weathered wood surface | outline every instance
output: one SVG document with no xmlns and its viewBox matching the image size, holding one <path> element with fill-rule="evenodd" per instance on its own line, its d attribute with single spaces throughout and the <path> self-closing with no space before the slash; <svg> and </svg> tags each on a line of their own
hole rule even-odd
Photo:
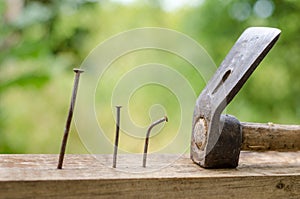
<svg viewBox="0 0 300 199">
<path fill-rule="evenodd" d="M 154 167 L 173 159 L 172 155 L 160 155 L 148 161 L 150 168 L 144 168 L 140 165 L 135 168 L 138 173 L 134 173 L 123 172 L 101 164 L 108 161 L 112 162 L 112 156 L 99 155 L 97 159 L 90 155 L 66 155 L 63 170 L 56 170 L 58 155 L 0 155 L 0 198 L 114 198 L 116 197 L 127 198 L 221 198 L 300 198 L 300 152 L 290 152 L 286 153 L 272 152 L 266 152 L 262 153 L 254 152 L 241 152 L 239 168 L 235 169 L 206 170 L 194 164 L 188 156 L 183 156 L 168 166 L 160 170 L 153 172 L 143 172 L 152 167 Z M 117 167 L 129 167 L 135 162 L 141 163 L 141 159 L 131 155 L 119 157 Z"/>
<path fill-rule="evenodd" d="M 270 123 L 266 124 L 254 123 L 241 123 L 242 129 L 243 138 L 242 145 L 242 150 L 259 151 L 265 151 L 269 150 L 278 151 L 300 151 L 300 125 L 283 125 Z"/>
</svg>

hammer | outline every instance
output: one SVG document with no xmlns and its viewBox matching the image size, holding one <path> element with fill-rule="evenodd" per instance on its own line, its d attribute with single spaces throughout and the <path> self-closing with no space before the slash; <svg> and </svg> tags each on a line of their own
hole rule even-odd
<svg viewBox="0 0 300 199">
<path fill-rule="evenodd" d="M 205 168 L 234 168 L 238 166 L 239 156 L 241 150 L 245 150 L 264 151 L 268 150 L 285 151 L 295 151 L 300 149 L 300 126 L 294 125 L 287 125 L 248 123 L 240 123 L 235 117 L 228 115 L 221 115 L 222 112 L 238 92 L 256 68 L 279 38 L 281 31 L 275 28 L 261 27 L 252 27 L 245 30 L 234 45 L 215 73 L 197 99 L 193 117 L 191 147 L 191 159 L 197 164 Z"/>
</svg>

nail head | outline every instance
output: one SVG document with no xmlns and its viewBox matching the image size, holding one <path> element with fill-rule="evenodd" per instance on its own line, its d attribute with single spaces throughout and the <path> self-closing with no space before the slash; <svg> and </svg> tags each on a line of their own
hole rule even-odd
<svg viewBox="0 0 300 199">
<path fill-rule="evenodd" d="M 84 71 L 84 70 L 79 68 L 75 68 L 72 70 L 76 73 L 83 73 Z"/>
</svg>

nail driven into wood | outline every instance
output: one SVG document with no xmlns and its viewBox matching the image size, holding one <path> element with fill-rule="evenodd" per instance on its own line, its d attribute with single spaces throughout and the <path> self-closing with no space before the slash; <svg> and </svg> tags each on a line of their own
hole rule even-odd
<svg viewBox="0 0 300 199">
<path fill-rule="evenodd" d="M 165 121 L 166 122 L 168 122 L 168 120 L 167 116 L 164 117 L 156 121 L 150 125 L 147 131 L 146 137 L 145 140 L 144 148 L 143 161 L 143 167 L 146 167 L 146 164 L 147 154 L 149 142 L 149 138 L 152 128 L 161 123 Z"/>
<path fill-rule="evenodd" d="M 117 109 L 116 116 L 116 127 L 115 142 L 114 148 L 113 159 L 113 168 L 116 168 L 117 160 L 117 155 L 118 147 L 119 137 L 120 121 L 120 110 L 122 106 L 116 106 L 116 111 Z"/>
<path fill-rule="evenodd" d="M 80 74 L 84 72 L 84 70 L 76 68 L 74 68 L 73 71 L 75 72 L 75 76 L 73 89 L 71 101 L 68 115 L 64 132 L 64 134 L 62 142 L 60 151 L 59 160 L 58 164 L 57 169 L 62 169 L 63 162 L 65 153 L 66 146 L 70 128 L 71 123 L 73 115 L 74 108 L 77 94 L 78 86 L 79 82 Z"/>
</svg>

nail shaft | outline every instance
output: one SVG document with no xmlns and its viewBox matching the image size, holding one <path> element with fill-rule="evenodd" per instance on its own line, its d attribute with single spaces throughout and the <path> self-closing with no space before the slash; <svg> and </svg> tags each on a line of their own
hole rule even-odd
<svg viewBox="0 0 300 199">
<path fill-rule="evenodd" d="M 146 167 L 147 152 L 148 150 L 149 138 L 152 128 L 161 123 L 165 121 L 168 122 L 168 120 L 167 116 L 164 117 L 156 121 L 150 125 L 147 131 L 147 132 L 145 140 L 144 148 L 143 161 L 143 167 Z"/>
<path fill-rule="evenodd" d="M 116 168 L 117 160 L 117 155 L 118 147 L 119 137 L 120 121 L 120 112 L 121 106 L 116 106 L 116 111 L 117 109 L 116 115 L 117 113 L 116 118 L 116 127 L 115 142 L 114 148 L 113 159 L 113 168 Z"/>
<path fill-rule="evenodd" d="M 75 76 L 73 89 L 71 101 L 68 115 L 64 132 L 64 134 L 62 142 L 60 151 L 59 160 L 58 164 L 57 169 L 62 169 L 63 162 L 65 153 L 66 146 L 70 128 L 71 123 L 73 115 L 73 112 L 75 104 L 77 94 L 78 86 L 80 75 L 84 71 L 80 69 L 76 69 L 76 68 L 72 70 L 75 72 Z"/>
</svg>

